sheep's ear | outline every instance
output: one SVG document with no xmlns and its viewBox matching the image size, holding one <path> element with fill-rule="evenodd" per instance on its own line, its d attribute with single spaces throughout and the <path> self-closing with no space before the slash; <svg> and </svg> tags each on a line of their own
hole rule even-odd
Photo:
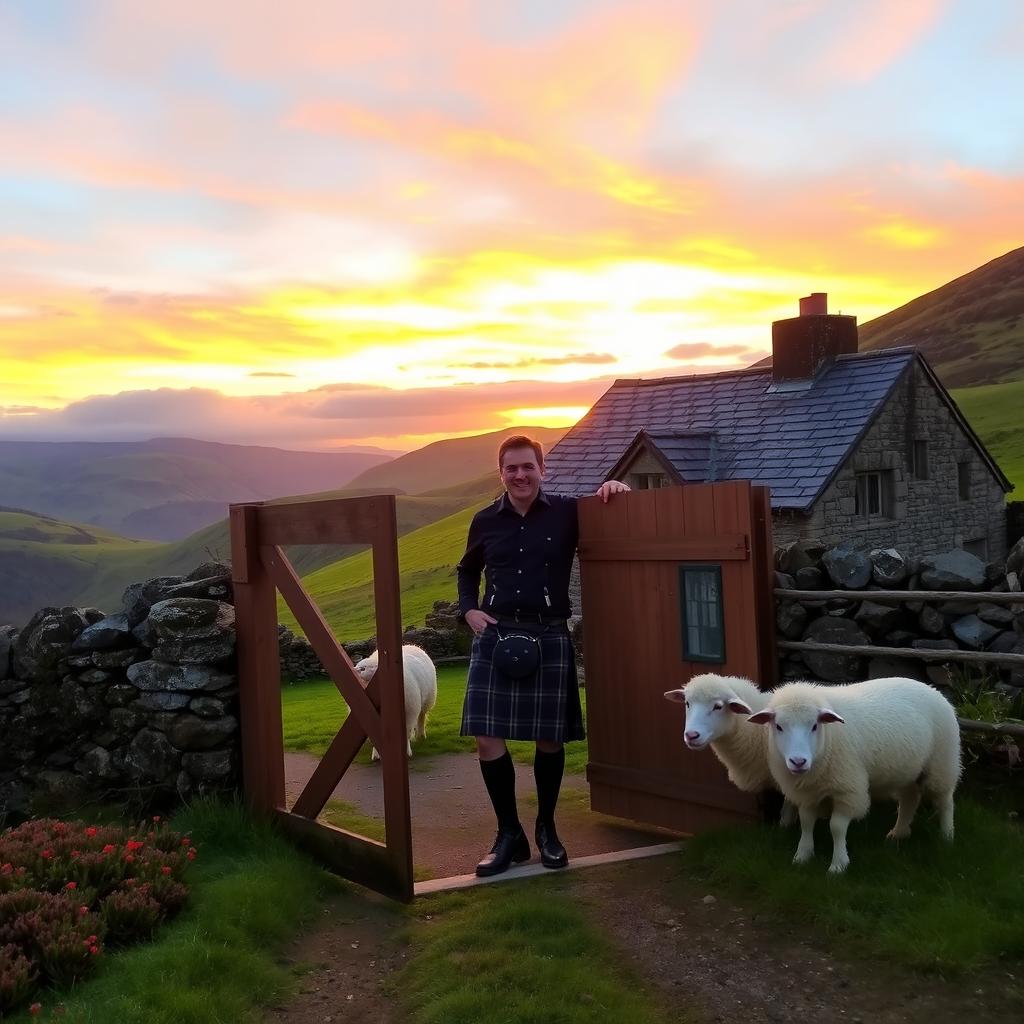
<svg viewBox="0 0 1024 1024">
<path fill-rule="evenodd" d="M 752 713 L 752 709 L 744 702 L 738 698 L 734 697 L 727 701 L 727 708 L 734 713 L 750 715 Z"/>
<path fill-rule="evenodd" d="M 749 722 L 755 724 L 768 724 L 774 722 L 775 718 L 775 712 L 771 709 L 765 709 L 751 715 L 748 719 Z"/>
<path fill-rule="evenodd" d="M 831 723 L 836 723 L 845 724 L 845 720 L 839 715 L 830 709 L 827 708 L 820 710 L 817 721 L 822 724 Z"/>
<path fill-rule="evenodd" d="M 667 691 L 664 693 L 664 697 L 671 702 L 681 703 L 685 703 L 685 692 L 683 688 Z"/>
</svg>

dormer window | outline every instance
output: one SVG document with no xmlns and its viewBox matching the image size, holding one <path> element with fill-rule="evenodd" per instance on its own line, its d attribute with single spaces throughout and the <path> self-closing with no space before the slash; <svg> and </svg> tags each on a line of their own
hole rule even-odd
<svg viewBox="0 0 1024 1024">
<path fill-rule="evenodd" d="M 670 481 L 665 473 L 631 473 L 629 484 L 635 490 L 655 489 L 670 486 Z"/>
</svg>

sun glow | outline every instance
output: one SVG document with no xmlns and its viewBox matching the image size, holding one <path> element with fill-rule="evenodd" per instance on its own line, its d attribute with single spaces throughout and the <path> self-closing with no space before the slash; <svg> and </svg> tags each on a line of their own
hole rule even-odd
<svg viewBox="0 0 1024 1024">
<path fill-rule="evenodd" d="M 546 407 L 525 407 L 501 410 L 499 414 L 505 419 L 508 424 L 527 424 L 537 426 L 549 426 L 553 427 L 573 425 L 587 413 L 589 406 L 548 406 Z"/>
</svg>

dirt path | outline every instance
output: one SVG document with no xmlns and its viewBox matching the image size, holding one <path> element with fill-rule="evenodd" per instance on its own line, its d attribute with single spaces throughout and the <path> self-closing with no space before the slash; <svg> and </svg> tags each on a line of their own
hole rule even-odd
<svg viewBox="0 0 1024 1024">
<path fill-rule="evenodd" d="M 487 852 L 494 837 L 495 822 L 481 779 L 475 754 L 445 754 L 413 762 L 409 775 L 415 864 L 422 874 L 435 878 L 471 873 L 477 861 Z M 566 775 L 558 810 L 559 831 L 571 856 L 578 857 L 658 844 L 676 838 L 671 832 L 635 825 L 590 811 L 587 783 L 583 775 Z M 377 818 L 383 818 L 382 784 L 378 765 L 353 764 L 332 796 L 355 806 L 361 813 Z M 291 803 L 318 762 L 314 756 L 297 753 L 285 754 L 286 794 Z M 531 765 L 517 766 L 517 792 L 521 817 L 530 834 L 537 808 Z"/>
<path fill-rule="evenodd" d="M 671 855 L 581 871 L 572 876 L 575 893 L 585 911 L 664 1007 L 666 1018 L 702 1024 L 790 1024 L 957 1024 L 1020 1020 L 1024 1011 L 1024 979 L 1003 969 L 982 971 L 958 982 L 914 974 L 874 962 L 846 962 L 830 954 L 819 937 L 804 936 L 788 922 L 753 913 L 686 877 L 679 858 Z M 430 915 L 410 919 L 397 906 L 353 888 L 326 903 L 322 922 L 295 942 L 287 960 L 304 971 L 299 992 L 288 1004 L 269 1011 L 265 1024 L 309 1024 L 357 1020 L 371 1024 L 403 1024 L 406 1018 L 396 1004 L 395 974 L 407 963 L 406 929 L 430 928 Z"/>
</svg>

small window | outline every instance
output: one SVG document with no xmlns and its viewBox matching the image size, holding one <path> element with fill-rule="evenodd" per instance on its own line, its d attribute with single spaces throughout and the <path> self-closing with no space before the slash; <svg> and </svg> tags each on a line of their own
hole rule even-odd
<svg viewBox="0 0 1024 1024">
<path fill-rule="evenodd" d="M 865 472 L 856 474 L 855 514 L 862 518 L 877 518 L 883 516 L 885 507 L 884 492 L 884 477 L 882 472 Z"/>
<path fill-rule="evenodd" d="M 721 663 L 725 661 L 724 626 L 721 569 L 719 565 L 680 566 L 681 617 L 683 648 L 683 660 L 690 661 Z"/>
<path fill-rule="evenodd" d="M 668 486 L 670 482 L 665 474 L 659 473 L 634 473 L 632 476 L 632 487 L 637 490 L 652 489 Z"/>
<path fill-rule="evenodd" d="M 928 442 L 925 440 L 915 440 L 913 443 L 913 474 L 916 479 L 925 480 L 929 479 L 928 452 Z"/>
<path fill-rule="evenodd" d="M 971 465 L 969 461 L 964 461 L 957 464 L 958 497 L 962 501 L 968 501 L 971 497 Z"/>
</svg>

